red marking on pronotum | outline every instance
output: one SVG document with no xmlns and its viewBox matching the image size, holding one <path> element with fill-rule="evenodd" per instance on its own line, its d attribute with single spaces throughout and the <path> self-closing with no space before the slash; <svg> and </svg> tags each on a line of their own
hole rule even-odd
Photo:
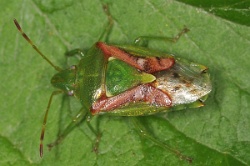
<svg viewBox="0 0 250 166">
<path fill-rule="evenodd" d="M 115 46 L 108 45 L 102 42 L 97 42 L 96 45 L 98 47 L 103 51 L 105 57 L 106 56 L 111 57 L 111 56 L 121 60 L 125 62 L 138 69 L 148 73 L 153 73 L 159 71 L 165 70 L 173 66 L 175 62 L 175 59 L 172 57 L 165 58 L 151 57 L 145 57 L 147 58 L 135 56 L 129 54 Z"/>
<path fill-rule="evenodd" d="M 108 112 L 121 106 L 127 103 L 134 102 L 142 101 L 159 106 L 163 106 L 167 107 L 171 106 L 172 101 L 168 94 L 156 88 L 149 84 L 145 84 L 133 88 L 113 97 L 105 98 L 107 97 L 101 98 L 92 105 L 91 111 L 92 115 L 97 114 L 101 111 Z"/>
</svg>

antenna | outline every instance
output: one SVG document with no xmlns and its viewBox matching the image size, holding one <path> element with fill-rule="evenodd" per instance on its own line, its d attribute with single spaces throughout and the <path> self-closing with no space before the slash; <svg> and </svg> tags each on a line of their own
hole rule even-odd
<svg viewBox="0 0 250 166">
<path fill-rule="evenodd" d="M 35 49 L 38 54 L 42 56 L 42 58 L 46 60 L 55 70 L 60 71 L 62 70 L 60 67 L 56 66 L 42 53 L 30 39 L 23 31 L 21 27 L 16 19 L 14 19 L 14 22 L 18 30 L 29 44 L 34 48 L 32 49 Z"/>
</svg>

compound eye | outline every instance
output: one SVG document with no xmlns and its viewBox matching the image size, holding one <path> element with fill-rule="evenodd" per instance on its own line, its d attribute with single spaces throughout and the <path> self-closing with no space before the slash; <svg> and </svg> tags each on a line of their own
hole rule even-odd
<svg viewBox="0 0 250 166">
<path fill-rule="evenodd" d="M 76 70 L 76 65 L 73 65 L 71 66 L 70 67 L 71 70 Z"/>
<path fill-rule="evenodd" d="M 75 91 L 72 90 L 68 91 L 68 95 L 71 96 L 75 95 L 74 94 L 74 92 Z"/>
</svg>

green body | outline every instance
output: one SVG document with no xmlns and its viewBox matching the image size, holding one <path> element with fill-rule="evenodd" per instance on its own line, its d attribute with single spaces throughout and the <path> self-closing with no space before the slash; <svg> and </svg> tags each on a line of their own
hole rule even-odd
<svg viewBox="0 0 250 166">
<path fill-rule="evenodd" d="M 62 77 L 63 82 L 59 82 L 58 80 L 53 80 L 58 76 L 54 76 L 51 81 L 54 86 L 65 91 L 73 91 L 75 97 L 79 99 L 82 105 L 86 108 L 90 109 L 93 103 L 105 92 L 108 97 L 114 96 L 134 87 L 146 83 L 152 83 L 158 88 L 168 93 L 172 100 L 172 107 L 160 107 L 143 102 L 132 102 L 130 103 L 105 113 L 107 113 L 119 116 L 132 116 L 147 115 L 170 110 L 176 110 L 186 108 L 200 107 L 206 98 L 207 94 L 211 91 L 211 85 L 209 75 L 206 71 L 206 67 L 182 59 L 176 58 L 174 66 L 169 69 L 151 74 L 139 71 L 139 70 L 122 61 L 111 57 L 107 59 L 101 49 L 94 45 L 80 61 L 75 70 L 76 71 L 70 71 L 73 69 L 67 69 L 60 72 L 62 74 L 56 74 Z M 158 57 L 162 58 L 167 57 L 172 57 L 172 55 L 162 53 L 148 49 L 143 47 L 122 45 L 124 46 L 115 46 L 125 51 L 133 56 L 144 57 Z M 53 84 L 54 81 L 57 84 Z"/>
</svg>

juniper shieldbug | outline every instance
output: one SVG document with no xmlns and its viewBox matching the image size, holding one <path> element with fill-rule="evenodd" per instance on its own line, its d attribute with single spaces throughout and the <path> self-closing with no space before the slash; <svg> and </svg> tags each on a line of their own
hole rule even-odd
<svg viewBox="0 0 250 166">
<path fill-rule="evenodd" d="M 206 99 L 212 88 L 207 67 L 187 60 L 178 58 L 173 55 L 159 52 L 147 48 L 141 45 L 151 39 L 176 42 L 189 29 L 185 28 L 174 38 L 141 36 L 137 38 L 134 45 L 110 45 L 105 43 L 107 36 L 112 28 L 113 22 L 110 13 L 105 6 L 105 11 L 108 17 L 108 24 L 98 42 L 93 45 L 81 59 L 78 65 L 74 65 L 66 69 L 62 69 L 54 64 L 43 54 L 23 31 L 18 22 L 14 20 L 15 25 L 22 35 L 36 51 L 43 58 L 58 72 L 51 78 L 51 84 L 58 89 L 51 94 L 44 118 L 40 140 L 40 156 L 43 157 L 43 143 L 45 128 L 49 110 L 53 97 L 58 94 L 65 94 L 76 97 L 82 103 L 82 108 L 73 120 L 55 142 L 49 145 L 51 148 L 62 141 L 74 126 L 93 115 L 102 114 L 111 114 L 117 116 L 136 116 L 149 115 L 172 110 L 201 107 Z M 168 149 L 178 156 L 191 162 L 192 159 L 171 148 Z M 80 48 L 69 52 L 69 56 L 81 52 Z M 154 142 L 155 139 L 149 135 L 146 136 Z"/>
</svg>

